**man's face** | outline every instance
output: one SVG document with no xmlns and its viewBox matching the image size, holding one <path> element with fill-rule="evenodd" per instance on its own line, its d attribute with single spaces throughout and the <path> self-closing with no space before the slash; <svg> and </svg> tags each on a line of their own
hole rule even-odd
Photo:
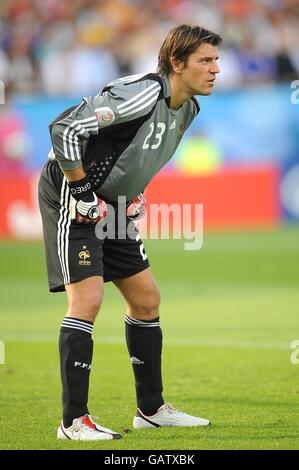
<svg viewBox="0 0 299 470">
<path fill-rule="evenodd" d="M 186 90 L 186 91 L 192 95 L 209 95 L 212 93 L 217 73 L 221 72 L 220 71 L 217 61 L 218 57 L 217 52 L 217 47 L 211 45 L 206 43 L 200 46 L 199 46 L 197 50 L 189 56 L 185 65 L 179 72 L 182 85 Z"/>
</svg>

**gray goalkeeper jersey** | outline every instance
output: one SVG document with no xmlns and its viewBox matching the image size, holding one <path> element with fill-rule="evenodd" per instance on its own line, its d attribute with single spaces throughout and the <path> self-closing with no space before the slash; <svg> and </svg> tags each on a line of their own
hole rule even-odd
<svg viewBox="0 0 299 470">
<path fill-rule="evenodd" d="M 143 75 L 134 75 L 116 80 L 108 84 L 99 95 L 86 98 L 80 104 L 65 111 L 50 124 L 50 132 L 53 147 L 49 157 L 58 160 L 61 168 L 67 170 L 74 169 L 82 165 L 92 182 L 94 191 L 106 200 L 117 201 L 118 196 L 126 196 L 127 200 L 131 200 L 144 190 L 151 180 L 172 157 L 184 133 L 199 111 L 198 101 L 193 97 L 176 110 L 170 109 L 170 81 L 154 73 Z"/>
</svg>

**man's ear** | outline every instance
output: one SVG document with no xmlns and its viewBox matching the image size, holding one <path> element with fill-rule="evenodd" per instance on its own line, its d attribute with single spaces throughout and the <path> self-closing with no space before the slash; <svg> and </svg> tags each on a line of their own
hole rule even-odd
<svg viewBox="0 0 299 470">
<path fill-rule="evenodd" d="M 184 62 L 183 62 L 179 60 L 174 57 L 170 57 L 170 62 L 174 72 L 177 73 L 181 73 L 184 68 Z"/>
</svg>

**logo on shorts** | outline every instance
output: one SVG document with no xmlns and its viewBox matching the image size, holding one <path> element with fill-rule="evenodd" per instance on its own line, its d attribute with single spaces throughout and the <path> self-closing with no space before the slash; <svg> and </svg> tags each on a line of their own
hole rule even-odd
<svg viewBox="0 0 299 470">
<path fill-rule="evenodd" d="M 88 266 L 92 265 L 91 264 L 91 261 L 89 260 L 91 256 L 90 257 L 90 253 L 86 246 L 82 246 L 83 250 L 79 252 L 78 257 L 79 255 L 79 265 Z"/>
</svg>

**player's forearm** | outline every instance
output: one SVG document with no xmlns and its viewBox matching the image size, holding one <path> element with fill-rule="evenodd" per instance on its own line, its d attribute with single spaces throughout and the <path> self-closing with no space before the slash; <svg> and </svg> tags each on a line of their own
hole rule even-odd
<svg viewBox="0 0 299 470">
<path fill-rule="evenodd" d="M 67 181 L 72 182 L 78 181 L 83 179 L 86 175 L 84 170 L 82 166 L 81 166 L 71 170 L 62 170 Z"/>
</svg>

